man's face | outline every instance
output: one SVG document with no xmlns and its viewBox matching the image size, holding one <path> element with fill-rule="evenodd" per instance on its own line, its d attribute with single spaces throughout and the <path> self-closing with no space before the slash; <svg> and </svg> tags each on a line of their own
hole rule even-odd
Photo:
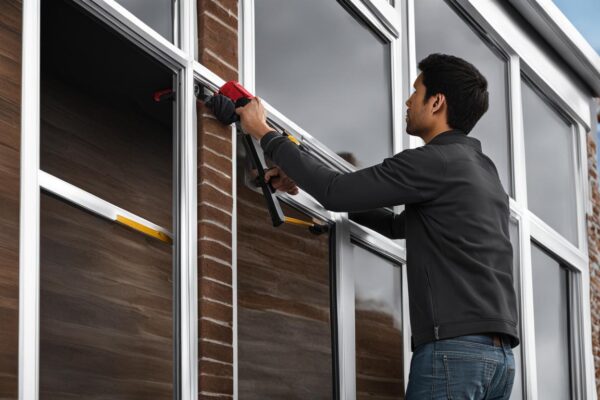
<svg viewBox="0 0 600 400">
<path fill-rule="evenodd" d="M 407 107 L 406 122 L 406 132 L 410 135 L 417 136 L 421 136 L 429 130 L 433 123 L 433 117 L 432 106 L 435 96 L 433 96 L 426 102 L 424 102 L 426 92 L 426 88 L 423 83 L 423 79 L 422 74 L 419 74 L 413 85 L 414 91 L 405 103 Z"/>
</svg>

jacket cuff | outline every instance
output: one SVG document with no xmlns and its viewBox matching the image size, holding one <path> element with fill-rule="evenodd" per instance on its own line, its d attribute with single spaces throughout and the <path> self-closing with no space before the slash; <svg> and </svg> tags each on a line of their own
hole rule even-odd
<svg viewBox="0 0 600 400">
<path fill-rule="evenodd" d="M 260 144 L 264 152 L 266 153 L 272 141 L 280 137 L 280 134 L 275 131 L 271 131 L 262 137 L 260 141 Z"/>
</svg>

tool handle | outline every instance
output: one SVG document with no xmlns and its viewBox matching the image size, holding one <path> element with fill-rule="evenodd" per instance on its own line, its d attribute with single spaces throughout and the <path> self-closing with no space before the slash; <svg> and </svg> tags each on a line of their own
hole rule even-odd
<svg viewBox="0 0 600 400">
<path fill-rule="evenodd" d="M 285 217 L 281 208 L 279 202 L 275 196 L 273 187 L 269 183 L 265 181 L 265 167 L 260 159 L 256 150 L 255 145 L 250 135 L 243 134 L 243 142 L 258 173 L 258 183 L 262 190 L 271 218 L 273 226 L 277 227 L 285 222 Z"/>
</svg>

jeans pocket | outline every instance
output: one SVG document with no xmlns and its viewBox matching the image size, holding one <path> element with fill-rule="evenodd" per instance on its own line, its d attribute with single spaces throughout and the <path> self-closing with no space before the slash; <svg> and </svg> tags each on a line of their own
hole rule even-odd
<svg viewBox="0 0 600 400">
<path fill-rule="evenodd" d="M 496 370 L 497 365 L 497 361 L 472 353 L 466 352 L 443 351 L 435 353 L 435 370 L 438 386 L 434 388 L 433 399 L 446 399 L 484 398 L 488 390 L 492 378 Z M 442 388 L 441 382 L 445 382 Z"/>
</svg>

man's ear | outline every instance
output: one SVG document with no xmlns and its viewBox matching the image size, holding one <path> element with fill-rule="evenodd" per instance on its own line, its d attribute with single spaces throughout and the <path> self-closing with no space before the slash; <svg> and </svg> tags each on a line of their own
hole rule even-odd
<svg viewBox="0 0 600 400">
<path fill-rule="evenodd" d="M 435 99 L 433 105 L 432 110 L 434 113 L 440 110 L 444 105 L 446 101 L 445 100 L 445 95 L 440 93 L 439 93 L 435 95 L 434 96 Z"/>
</svg>

